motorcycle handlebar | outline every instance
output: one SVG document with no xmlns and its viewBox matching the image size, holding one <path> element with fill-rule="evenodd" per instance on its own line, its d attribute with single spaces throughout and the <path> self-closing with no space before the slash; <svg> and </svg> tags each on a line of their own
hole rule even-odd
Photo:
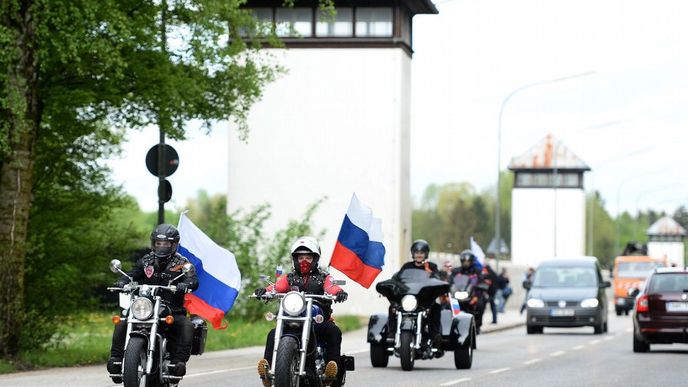
<svg viewBox="0 0 688 387">
<path fill-rule="evenodd" d="M 252 298 L 269 299 L 278 298 L 282 298 L 289 293 L 273 293 L 267 292 L 262 295 L 258 296 L 254 294 L 251 294 L 247 297 Z M 330 300 L 335 300 L 337 296 L 326 294 L 322 295 L 310 294 L 301 294 L 307 298 L 321 299 Z"/>
</svg>

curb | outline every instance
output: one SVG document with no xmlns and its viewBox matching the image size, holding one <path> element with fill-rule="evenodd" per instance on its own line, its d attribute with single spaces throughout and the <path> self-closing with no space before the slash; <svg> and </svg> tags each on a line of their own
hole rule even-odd
<svg viewBox="0 0 688 387">
<path fill-rule="evenodd" d="M 516 323 L 512 323 L 506 324 L 489 329 L 490 330 L 483 328 L 480 333 L 481 334 L 487 334 L 506 330 L 523 326 L 525 326 L 525 322 L 518 322 Z"/>
</svg>

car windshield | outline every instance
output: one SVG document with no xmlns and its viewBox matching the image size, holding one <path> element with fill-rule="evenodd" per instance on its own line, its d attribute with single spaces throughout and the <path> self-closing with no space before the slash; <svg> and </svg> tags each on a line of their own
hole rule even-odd
<svg viewBox="0 0 688 387">
<path fill-rule="evenodd" d="M 658 266 L 657 263 L 651 262 L 618 262 L 618 272 L 617 276 L 620 278 L 645 278 L 651 273 L 654 268 Z"/>
<path fill-rule="evenodd" d="M 649 293 L 680 292 L 684 292 L 688 290 L 688 273 L 666 273 L 662 274 L 658 274 L 654 275 L 649 286 Z"/>
<path fill-rule="evenodd" d="M 539 268 L 536 272 L 533 284 L 534 287 L 553 287 L 551 288 L 571 287 L 580 288 L 597 286 L 596 272 L 593 268 L 585 267 L 560 267 L 548 266 Z"/>
</svg>

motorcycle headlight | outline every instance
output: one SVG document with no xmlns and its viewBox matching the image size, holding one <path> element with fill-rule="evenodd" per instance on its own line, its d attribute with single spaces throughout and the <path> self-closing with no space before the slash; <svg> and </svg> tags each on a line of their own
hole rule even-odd
<svg viewBox="0 0 688 387">
<path fill-rule="evenodd" d="M 289 292 L 282 300 L 282 304 L 283 310 L 287 313 L 292 316 L 297 316 L 301 314 L 305 309 L 305 300 L 301 294 L 297 292 Z"/>
<path fill-rule="evenodd" d="M 533 308 L 542 308 L 545 306 L 543 300 L 534 298 L 532 298 L 527 301 L 527 306 Z"/>
<path fill-rule="evenodd" d="M 463 301 L 469 298 L 469 293 L 465 291 L 456 291 L 454 295 L 455 298 L 460 301 Z"/>
<path fill-rule="evenodd" d="M 405 311 L 410 312 L 415 310 L 417 306 L 417 300 L 415 296 L 411 295 L 407 295 L 402 298 L 401 303 L 402 309 Z"/>
<path fill-rule="evenodd" d="M 148 298 L 139 297 L 132 302 L 131 306 L 131 310 L 134 318 L 138 320 L 147 320 L 152 316 L 153 312 L 153 304 Z"/>
<path fill-rule="evenodd" d="M 588 298 L 590 299 L 585 299 L 581 301 L 581 307 L 586 308 L 594 308 L 598 306 L 600 304 L 599 303 L 598 299 L 594 298 Z"/>
</svg>

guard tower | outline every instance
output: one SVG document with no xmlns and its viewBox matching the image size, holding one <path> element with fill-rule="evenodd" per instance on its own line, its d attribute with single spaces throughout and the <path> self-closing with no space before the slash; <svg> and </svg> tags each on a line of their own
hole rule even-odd
<svg viewBox="0 0 688 387">
<path fill-rule="evenodd" d="M 648 228 L 647 233 L 649 241 L 648 244 L 648 255 L 655 258 L 662 258 L 667 260 L 667 264 L 671 265 L 684 266 L 684 240 L 686 236 L 686 230 L 680 224 L 670 217 L 666 216 L 659 219 Z"/>
<path fill-rule="evenodd" d="M 535 266 L 543 260 L 559 256 L 566 257 L 583 256 L 585 245 L 585 207 L 586 201 L 583 183 L 584 172 L 591 169 L 568 148 L 549 134 L 524 154 L 512 159 L 509 168 L 515 175 L 512 193 L 512 262 L 519 264 Z"/>
<path fill-rule="evenodd" d="M 286 49 L 268 49 L 287 72 L 265 88 L 262 100 L 252 107 L 248 120 L 250 132 L 247 144 L 238 140 L 236 136 L 229 136 L 228 210 L 246 209 L 266 203 L 271 205 L 272 215 L 266 226 L 267 233 L 286 227 L 289 220 L 301 217 L 309 205 L 323 199 L 314 215 L 313 230 L 326 230 L 320 240 L 322 249 L 321 266 L 327 266 L 353 192 L 363 203 L 371 207 L 375 216 L 381 218 L 386 252 L 384 269 L 377 280 L 388 279 L 398 268 L 400 262 L 409 259 L 411 216 L 410 181 L 410 123 L 412 36 L 412 17 L 417 14 L 436 14 L 437 10 L 430 0 L 402 0 L 336 1 L 336 19 L 328 19 L 318 9 L 318 3 L 296 0 L 293 7 L 283 7 L 283 1 L 248 0 L 245 6 L 251 9 L 257 17 L 274 26 L 285 44 Z M 345 303 L 336 307 L 349 313 L 366 314 L 385 306 L 375 297 L 369 302 Z M 346 290 L 352 294 L 351 299 L 370 299 L 370 291 L 347 279 Z M 332 269 L 337 278 L 346 278 Z"/>
</svg>

